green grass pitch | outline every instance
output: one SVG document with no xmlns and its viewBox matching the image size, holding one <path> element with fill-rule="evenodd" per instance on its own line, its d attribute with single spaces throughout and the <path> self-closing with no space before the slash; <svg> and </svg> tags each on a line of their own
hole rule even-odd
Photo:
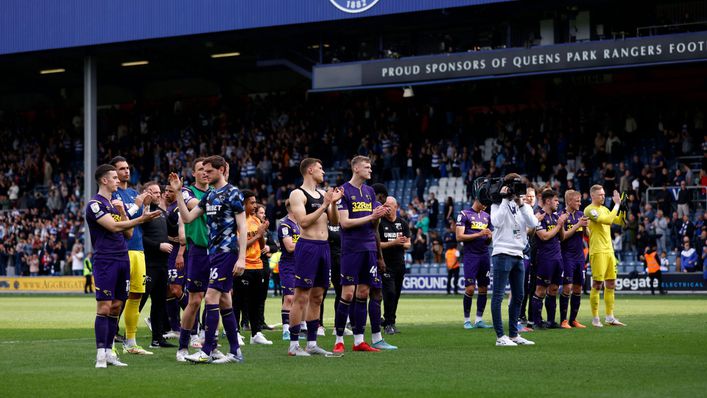
<svg viewBox="0 0 707 398">
<path fill-rule="evenodd" d="M 402 334 L 388 337 L 387 341 L 400 347 L 396 352 L 366 353 L 347 352 L 343 358 L 291 358 L 286 356 L 287 342 L 281 341 L 281 331 L 266 332 L 274 346 L 244 346 L 245 364 L 197 365 L 178 363 L 174 360 L 175 349 L 157 349 L 152 357 L 120 356 L 130 367 L 94 369 L 95 345 L 92 331 L 96 302 L 89 296 L 24 296 L 2 295 L 0 299 L 0 396 L 105 397 L 181 396 L 300 397 L 310 396 L 361 397 L 406 396 L 474 396 L 525 397 L 559 395 L 565 397 L 700 397 L 707 389 L 707 296 L 617 296 L 617 316 L 629 326 L 625 328 L 613 327 L 540 331 L 526 335 L 538 344 L 532 347 L 494 347 L 494 330 L 463 330 L 461 315 L 461 296 L 403 296 L 397 320 Z M 333 316 L 329 299 L 326 310 L 327 336 L 320 340 L 322 346 L 331 349 Z M 266 319 L 271 323 L 279 322 L 279 298 L 268 300 Z M 144 346 L 149 345 L 147 330 L 141 320 L 147 313 L 147 307 L 141 316 L 138 340 Z M 589 307 L 585 297 L 579 320 L 589 325 Z M 490 324 L 490 307 L 484 317 Z M 353 341 L 347 337 L 347 350 Z"/>
</svg>

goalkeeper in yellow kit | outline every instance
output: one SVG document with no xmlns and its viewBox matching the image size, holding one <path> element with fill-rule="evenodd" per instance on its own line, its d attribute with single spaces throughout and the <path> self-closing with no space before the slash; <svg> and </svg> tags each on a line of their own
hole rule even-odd
<svg viewBox="0 0 707 398">
<path fill-rule="evenodd" d="M 590 295 L 590 304 L 593 318 L 592 325 L 596 327 L 603 327 L 598 314 L 600 291 L 604 284 L 604 298 L 606 309 L 606 324 L 616 326 L 626 326 L 615 318 L 613 312 L 615 300 L 615 284 L 617 275 L 616 266 L 616 260 L 613 249 L 610 229 L 612 224 L 620 224 L 619 210 L 621 199 L 618 191 L 613 192 L 613 201 L 614 205 L 611 211 L 604 206 L 605 200 L 605 193 L 602 185 L 593 185 L 590 190 L 592 203 L 584 209 L 584 215 L 590 219 L 588 227 L 590 232 L 589 247 L 589 260 L 592 272 L 592 287 Z"/>
</svg>

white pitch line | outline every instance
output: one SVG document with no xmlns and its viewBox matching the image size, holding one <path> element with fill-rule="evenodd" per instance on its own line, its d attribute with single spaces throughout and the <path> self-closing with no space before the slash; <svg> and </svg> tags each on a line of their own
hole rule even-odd
<svg viewBox="0 0 707 398">
<path fill-rule="evenodd" d="M 44 340 L 40 340 L 10 341 L 0 341 L 0 344 L 7 344 L 30 343 L 54 343 L 74 341 L 79 341 L 94 340 L 94 338 L 77 338 L 73 339 L 58 339 Z"/>
</svg>

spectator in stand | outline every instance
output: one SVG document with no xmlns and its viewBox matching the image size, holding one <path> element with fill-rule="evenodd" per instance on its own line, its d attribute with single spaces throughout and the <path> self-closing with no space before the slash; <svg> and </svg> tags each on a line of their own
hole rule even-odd
<svg viewBox="0 0 707 398">
<path fill-rule="evenodd" d="M 667 251 L 668 231 L 669 233 L 668 222 L 666 218 L 665 218 L 662 210 L 658 210 L 656 214 L 656 218 L 654 219 L 653 224 L 655 236 L 657 247 L 657 252 Z"/>
<path fill-rule="evenodd" d="M 677 208 L 678 216 L 682 218 L 684 216 L 689 216 L 690 212 L 690 208 L 689 193 L 688 189 L 686 187 L 686 180 L 682 180 L 680 183 L 680 187 L 677 193 Z"/>
<path fill-rule="evenodd" d="M 454 295 L 458 295 L 458 283 L 460 272 L 460 266 L 459 262 L 460 254 L 459 250 L 457 250 L 456 243 L 454 243 L 446 250 L 445 255 L 445 260 L 448 272 L 447 277 L 447 294 L 450 295 L 453 287 Z"/>
<path fill-rule="evenodd" d="M 430 226 L 433 230 L 438 228 L 439 203 L 436 198 L 434 193 L 430 193 L 427 202 L 427 207 L 429 214 L 429 218 Z"/>
<path fill-rule="evenodd" d="M 683 272 L 693 272 L 698 271 L 698 255 L 696 250 L 691 247 L 690 241 L 686 236 L 683 240 L 683 249 L 680 254 L 679 261 L 679 268 L 681 268 Z"/>
<path fill-rule="evenodd" d="M 443 211 L 444 211 L 445 222 L 448 223 L 451 221 L 453 222 L 454 220 L 454 200 L 451 196 L 446 199 Z"/>
<path fill-rule="evenodd" d="M 689 216 L 685 213 L 682 217 L 682 221 L 678 231 L 678 235 L 681 239 L 686 238 L 690 240 L 693 238 L 695 229 L 694 224 L 689 220 Z"/>
<path fill-rule="evenodd" d="M 71 266 L 72 274 L 75 276 L 82 276 L 84 267 L 83 260 L 84 256 L 83 249 L 82 245 L 79 243 L 75 243 L 72 249 L 71 256 L 72 265 Z"/>
<path fill-rule="evenodd" d="M 414 262 L 418 264 L 422 264 L 424 260 L 427 249 L 427 237 L 423 233 L 421 228 L 414 229 L 415 238 L 413 242 L 412 254 L 412 258 Z"/>
<path fill-rule="evenodd" d="M 423 210 L 420 215 L 419 220 L 416 224 L 415 227 L 420 229 L 424 235 L 428 235 L 429 233 L 430 223 L 430 219 L 428 215 L 426 210 Z"/>
</svg>

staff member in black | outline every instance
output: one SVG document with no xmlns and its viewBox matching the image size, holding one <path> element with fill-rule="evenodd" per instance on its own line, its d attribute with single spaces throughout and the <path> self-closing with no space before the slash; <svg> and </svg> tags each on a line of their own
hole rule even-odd
<svg viewBox="0 0 707 398">
<path fill-rule="evenodd" d="M 405 271 L 404 255 L 406 250 L 411 248 L 411 234 L 407 223 L 398 217 L 398 203 L 394 197 L 388 195 L 384 205 L 390 209 L 386 216 L 380 219 L 379 230 L 380 241 L 383 256 L 386 266 L 386 270 L 383 274 L 384 317 L 385 333 L 390 334 L 399 333 L 396 324 L 396 313 L 402 287 Z"/>
<path fill-rule="evenodd" d="M 163 336 L 167 322 L 166 305 L 168 282 L 167 262 L 169 253 L 173 250 L 173 245 L 169 242 L 165 208 L 161 207 L 163 201 L 160 185 L 152 181 L 144 184 L 143 191 L 153 197 L 150 206 L 150 212 L 159 210 L 162 214 L 150 222 L 143 224 L 143 243 L 145 251 L 146 271 L 147 275 L 145 293 L 142 298 L 139 309 L 142 310 L 149 296 L 151 300 L 150 316 L 152 337 L 151 348 L 167 348 L 176 346 L 166 341 Z"/>
</svg>

